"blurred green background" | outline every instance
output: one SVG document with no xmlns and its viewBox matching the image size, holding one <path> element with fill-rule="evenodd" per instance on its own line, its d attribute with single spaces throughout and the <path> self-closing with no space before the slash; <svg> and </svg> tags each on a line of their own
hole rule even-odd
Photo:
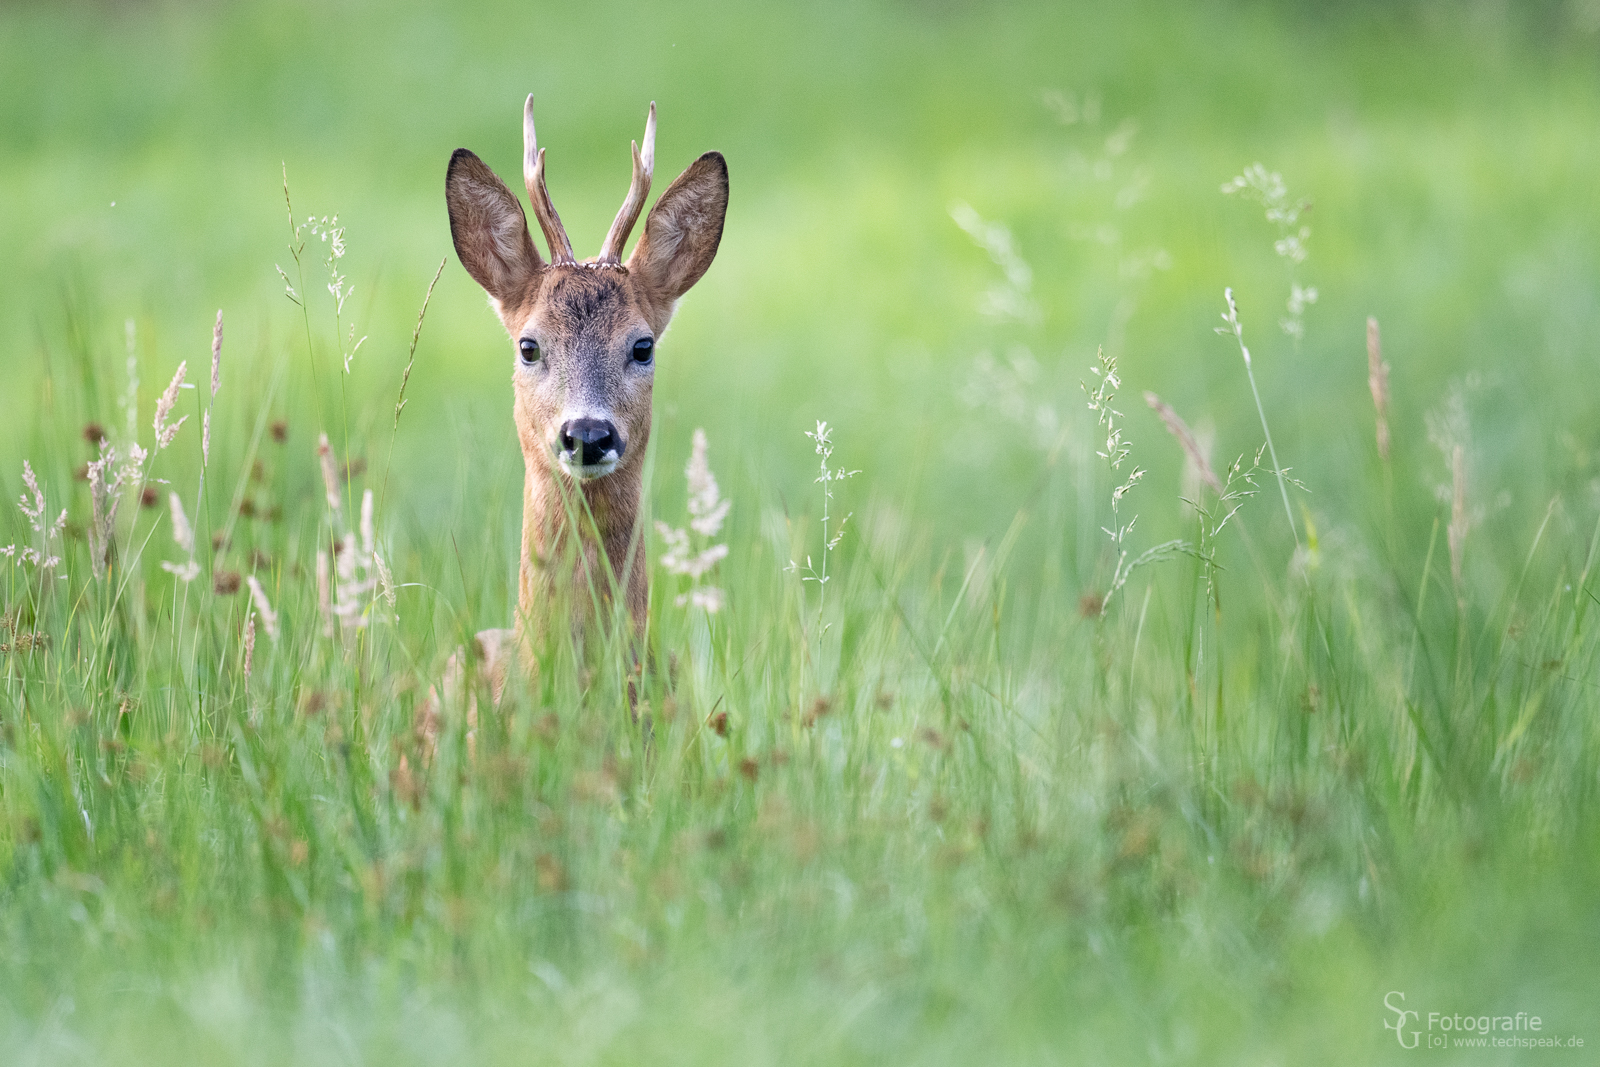
<svg viewBox="0 0 1600 1067">
<path fill-rule="evenodd" d="M 453 622 L 505 625 L 522 475 L 510 414 L 511 344 L 450 248 L 442 179 L 452 149 L 473 148 L 520 193 L 520 101 L 533 92 L 552 194 L 580 255 L 594 254 L 628 184 L 628 144 L 658 102 L 657 191 L 705 149 L 727 155 L 733 193 L 720 254 L 662 341 L 656 389 L 656 508 L 677 517 L 691 430 L 703 426 L 733 511 L 723 674 L 752 728 L 711 753 L 643 813 L 623 771 L 624 804 L 573 803 L 572 830 L 547 831 L 526 813 L 582 791 L 549 769 L 522 809 L 461 794 L 512 846 L 557 847 L 608 916 L 481 880 L 501 843 L 455 839 L 451 789 L 411 816 L 376 741 L 360 782 L 301 704 L 299 664 L 280 662 L 266 695 L 283 716 L 280 802 L 311 845 L 323 896 L 295 902 L 266 845 L 277 810 L 239 811 L 245 777 L 202 736 L 134 738 L 164 777 L 104 786 L 120 834 L 54 858 L 24 833 L 33 795 L 8 792 L 10 986 L 46 1045 L 77 975 L 100 969 L 101 1004 L 136 986 L 179 1020 L 151 1014 L 150 1033 L 213 1031 L 238 1060 L 278 1017 L 252 1014 L 260 988 L 293 990 L 285 1049 L 342 1026 L 363 1049 L 399 1049 L 363 996 L 428 1038 L 399 1050 L 489 1048 L 516 1060 L 516 1034 L 451 1014 L 451 982 L 523 1000 L 526 938 L 542 953 L 570 934 L 576 993 L 541 972 L 573 1062 L 614 1062 L 680 1026 L 684 1062 L 744 1032 L 753 1063 L 814 1040 L 872 1063 L 919 1039 L 928 1061 L 998 1048 L 1046 1063 L 1062 1037 L 1062 1005 L 1086 1005 L 1075 1048 L 1145 1062 L 1200 1062 L 1234 1048 L 1359 1060 L 1388 1047 L 1379 998 L 1392 980 L 1448 1003 L 1531 1003 L 1580 1028 L 1593 955 L 1594 688 L 1586 661 L 1557 689 L 1538 640 L 1581 655 L 1582 596 L 1569 594 L 1600 505 L 1600 392 L 1593 387 L 1600 301 L 1600 3 L 689 4 L 33 3 L 0 2 L 0 483 L 14 496 L 29 456 L 59 502 L 88 454 L 76 426 L 117 420 L 130 321 L 142 383 L 140 424 L 180 358 L 202 379 L 216 309 L 228 322 L 213 469 L 239 470 L 258 418 L 288 421 L 291 526 L 321 508 L 313 446 L 320 429 L 389 478 L 379 521 L 402 582 L 433 584 Z M 1179 451 L 1139 395 L 1154 389 L 1214 443 L 1218 465 L 1258 448 L 1261 428 L 1233 339 L 1214 335 L 1225 286 L 1235 290 L 1281 460 L 1307 486 L 1293 507 L 1339 576 L 1304 596 L 1275 486 L 1250 506 L 1251 537 L 1224 543 L 1230 616 L 1208 618 L 1193 564 L 1133 587 L 1102 625 L 1076 605 L 1107 582 L 1107 481 L 1080 386 L 1102 346 L 1120 361 L 1127 437 L 1150 475 L 1133 493 L 1138 547 L 1190 532 Z M 829 420 L 863 541 L 837 610 L 860 645 L 836 695 L 853 732 L 761 769 L 759 818 L 731 760 L 782 742 L 790 710 L 760 697 L 818 683 L 779 654 L 811 647 L 776 568 L 817 506 L 809 428 Z M 1023 711 L 978 724 L 984 746 L 918 762 L 880 736 L 936 706 L 917 635 L 948 632 L 966 716 L 999 690 Z M 359 353 L 341 379 L 317 244 L 308 247 L 309 335 L 274 266 L 291 271 L 284 172 L 297 217 L 339 215 Z M 1219 188 L 1258 160 L 1308 204 L 1309 258 L 1290 267 L 1259 207 Z M 219 933 L 147 901 L 141 808 Z M 1395 462 L 1378 463 L 1367 382 L 1366 318 L 1378 318 L 1391 371 Z M 1465 447 L 1471 534 L 1454 606 L 1444 574 L 1451 474 L 1444 442 Z M 441 622 L 434 636 L 397 628 L 378 665 L 428 676 L 460 636 Z M 1416 707 L 1462 723 L 1462 782 L 1416 756 Z M 811 815 L 840 855 L 791 863 L 770 797 Z M 105 878 L 130 924 L 80 922 L 70 860 Z M 1015 525 L 1015 551 L 959 623 L 950 592 Z M 274 532 L 275 579 L 310 620 L 303 544 Z M 942 787 L 1002 843 L 971 844 L 929 811 L 936 763 Z M 418 308 L 442 256 L 402 420 L 392 436 L 393 408 Z M 414 880 L 405 909 L 361 881 L 389 862 Z M 1299 341 L 1278 328 L 1293 283 L 1317 288 Z M 152 709 L 189 681 L 166 659 L 139 682 Z M 202 977 L 166 974 L 168 929 L 190 938 L 170 958 L 224 960 Z M 1269 817 L 1253 776 L 1324 814 Z M 1149 818 L 1177 851 L 1170 857 L 1119 852 Z M 304 624 L 310 684 L 346 684 Z M 349 844 L 368 804 L 385 824 L 375 859 Z M 214 837 L 245 859 L 206 896 Z M 562 734 L 563 760 L 590 773 L 600 746 Z M 1517 598 L 1536 541 L 1543 616 Z M 204 625 L 234 637 L 238 602 L 216 597 Z M 1306 874 L 1279 883 L 1248 868 L 1267 854 Z M 982 218 L 1011 274 L 957 224 Z M 269 905 L 290 915 L 258 941 L 241 936 Z M 668 919 L 672 878 L 688 886 L 689 926 Z M 743 657 L 770 657 L 777 682 L 740 679 Z M 44 758 L 3 780 L 60 785 Z M 53 959 L 53 932 L 106 955 Z M 1027 790 L 1057 820 L 1029 838 Z M 1216 965 L 1250 986 L 1238 1003 L 1215 983 Z M 646 1019 L 612 1046 L 606 1019 Z M 659 956 L 630 955 L 635 918 Z M 1431 582 L 1441 591 L 1417 620 L 1410 599 Z M 77 806 L 40 787 L 39 812 Z M 904 686 L 891 717 L 879 686 Z M 668 636 L 705 634 L 672 615 Z"/>
<path fill-rule="evenodd" d="M 730 159 L 734 195 L 716 268 L 686 302 L 663 353 L 657 434 L 675 467 L 693 425 L 760 480 L 794 488 L 807 463 L 800 433 L 820 417 L 835 423 L 852 463 L 954 538 L 1003 530 L 1033 482 L 992 473 L 1037 463 L 1038 435 L 994 426 L 983 411 L 983 352 L 1002 364 L 1023 344 L 1036 364 L 1028 398 L 1077 420 L 1080 382 L 1099 344 L 1116 348 L 1131 387 L 1162 392 L 1192 421 L 1213 422 L 1224 459 L 1255 446 L 1237 353 L 1211 332 L 1226 284 L 1237 291 L 1285 458 L 1314 491 L 1313 505 L 1353 513 L 1368 433 L 1363 320 L 1379 317 L 1393 369 L 1398 448 L 1429 451 L 1421 416 L 1469 377 L 1476 477 L 1539 509 L 1577 451 L 1592 446 L 1592 391 L 1583 388 L 1596 326 L 1597 19 L 1592 4 L 1127 4 L 828 3 L 809 5 L 331 4 L 13 4 L 0 8 L 0 241 L 8 280 L 0 299 L 8 451 L 23 450 L 42 365 L 76 342 L 117 358 L 127 317 L 138 321 L 151 385 L 182 357 L 203 361 L 213 310 L 228 313 L 230 360 L 266 361 L 305 350 L 273 264 L 288 262 L 280 166 L 286 166 L 297 216 L 339 214 L 362 349 L 343 405 L 382 424 L 426 283 L 449 246 L 441 179 L 451 149 L 471 146 L 520 191 L 518 101 L 533 92 L 555 200 L 580 250 L 592 255 L 627 185 L 627 149 L 652 98 L 660 103 L 659 188 L 700 152 L 717 147 Z M 458 464 L 436 431 L 453 426 L 517 477 L 506 382 L 510 347 L 453 255 L 428 315 L 397 454 L 414 473 L 406 504 L 439 515 Z M 1276 330 L 1289 282 L 1260 211 L 1217 188 L 1255 160 L 1283 174 L 1294 196 L 1312 202 L 1310 257 L 1299 274 L 1320 292 L 1298 348 Z M 978 305 L 1001 274 L 948 216 L 956 200 L 1010 229 L 1032 273 L 1033 322 L 986 320 Z M 1174 486 L 1177 459 L 1142 409 L 1132 432 L 1171 462 L 1141 458 Z"/>
</svg>

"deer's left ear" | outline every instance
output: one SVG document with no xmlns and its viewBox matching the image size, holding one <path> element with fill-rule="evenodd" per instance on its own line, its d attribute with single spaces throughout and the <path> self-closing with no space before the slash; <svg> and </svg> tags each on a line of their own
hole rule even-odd
<svg viewBox="0 0 1600 1067">
<path fill-rule="evenodd" d="M 628 271 L 641 277 L 664 303 L 674 302 L 699 280 L 712 263 L 720 242 L 728 200 L 729 183 L 726 163 L 720 152 L 708 152 L 691 164 L 662 195 L 648 215 L 643 235 L 628 260 Z"/>
</svg>

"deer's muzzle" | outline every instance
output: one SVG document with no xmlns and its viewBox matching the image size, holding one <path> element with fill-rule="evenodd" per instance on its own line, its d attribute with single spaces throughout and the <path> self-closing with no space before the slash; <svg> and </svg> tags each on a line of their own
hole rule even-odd
<svg viewBox="0 0 1600 1067">
<path fill-rule="evenodd" d="M 579 418 L 567 421 L 560 427 L 558 460 L 572 473 L 581 478 L 595 478 L 611 472 L 619 462 L 625 450 L 625 444 L 613 423 L 608 420 L 592 418 Z"/>
</svg>

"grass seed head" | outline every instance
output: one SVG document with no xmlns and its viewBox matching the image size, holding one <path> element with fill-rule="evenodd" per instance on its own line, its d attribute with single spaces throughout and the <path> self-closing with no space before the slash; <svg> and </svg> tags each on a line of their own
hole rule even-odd
<svg viewBox="0 0 1600 1067">
<path fill-rule="evenodd" d="M 275 642 L 279 637 L 278 615 L 272 608 L 263 588 L 256 576 L 252 574 L 246 580 L 256 612 L 260 614 L 264 628 L 269 638 Z"/>
<path fill-rule="evenodd" d="M 316 451 L 320 462 L 320 468 L 328 507 L 337 514 L 341 507 L 340 482 L 330 444 L 326 433 L 320 434 Z"/>
<path fill-rule="evenodd" d="M 247 612 L 243 641 L 243 674 L 246 680 L 250 678 L 252 671 L 254 650 L 256 637 L 255 616 L 254 610 Z"/>
<path fill-rule="evenodd" d="M 181 550 L 192 555 L 195 547 L 193 528 L 187 518 L 179 495 L 175 492 L 169 492 L 169 504 L 172 527 L 172 536 L 175 543 Z"/>
<path fill-rule="evenodd" d="M 167 420 L 175 406 L 179 391 L 183 386 L 186 373 L 186 361 L 180 363 L 171 381 L 158 400 L 153 421 L 157 450 L 162 450 L 170 445 L 184 422 L 188 416 L 183 416 L 169 426 Z"/>
<path fill-rule="evenodd" d="M 1453 582 L 1459 592 L 1461 584 L 1464 548 L 1469 526 L 1467 504 L 1464 450 L 1460 444 L 1455 444 L 1451 455 L 1452 473 L 1452 510 L 1448 533 L 1448 542 Z"/>
<path fill-rule="evenodd" d="M 1202 481 L 1220 496 L 1224 488 L 1195 436 L 1180 416 L 1155 393 L 1147 391 L 1144 395 L 1148 405 L 1157 412 L 1168 430 L 1178 442 Z"/>
<path fill-rule="evenodd" d="M 223 336 L 223 312 L 219 309 L 216 317 L 213 334 L 211 373 L 211 397 L 215 399 L 220 387 L 220 359 Z"/>
<path fill-rule="evenodd" d="M 1379 326 L 1376 317 L 1368 317 L 1367 324 L 1368 382 L 1376 414 L 1376 440 L 1381 460 L 1388 463 L 1390 452 L 1390 435 L 1388 423 L 1389 393 L 1388 379 L 1389 367 L 1382 357 Z"/>
</svg>

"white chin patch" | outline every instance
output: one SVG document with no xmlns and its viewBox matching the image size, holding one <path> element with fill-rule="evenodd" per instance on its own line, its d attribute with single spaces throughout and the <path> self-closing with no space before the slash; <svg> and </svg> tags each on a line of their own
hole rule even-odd
<svg viewBox="0 0 1600 1067">
<path fill-rule="evenodd" d="M 559 453 L 557 459 L 559 467 L 570 476 L 581 481 L 593 480 L 612 473 L 618 465 L 619 457 L 615 451 L 609 451 L 603 455 L 600 464 L 583 465 L 569 453 Z"/>
</svg>

